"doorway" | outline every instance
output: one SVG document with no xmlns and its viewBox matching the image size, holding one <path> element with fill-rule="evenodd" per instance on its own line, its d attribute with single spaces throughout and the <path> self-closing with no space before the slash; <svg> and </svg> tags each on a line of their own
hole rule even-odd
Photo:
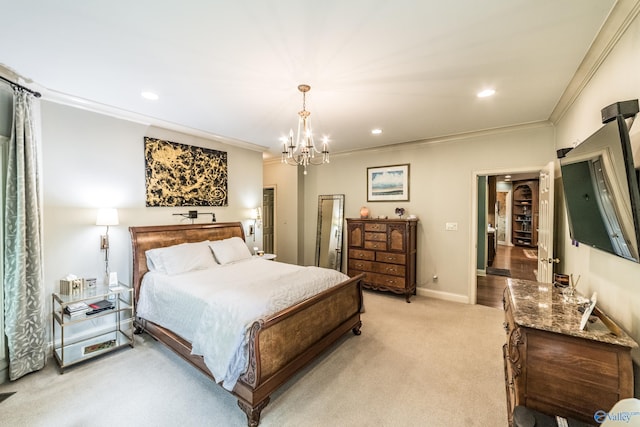
<svg viewBox="0 0 640 427">
<path fill-rule="evenodd" d="M 276 191 L 275 187 L 264 187 L 263 190 L 262 223 L 263 229 L 263 249 L 265 253 L 274 254 L 276 253 L 275 224 L 275 204 L 276 196 L 275 198 Z"/>
<path fill-rule="evenodd" d="M 538 181 L 540 170 L 484 174 L 477 174 L 477 182 L 487 182 L 487 190 L 483 200 L 477 200 L 476 220 L 477 228 L 477 240 L 480 250 L 476 250 L 476 270 L 473 279 L 474 301 L 478 304 L 502 309 L 502 297 L 509 278 L 529 280 L 535 281 L 537 277 L 538 261 L 537 242 L 526 243 L 521 239 L 514 239 L 514 234 L 520 235 L 522 230 L 529 231 L 529 227 L 523 227 L 521 223 L 523 219 L 523 215 L 516 215 L 514 204 L 528 203 L 528 209 L 537 204 L 537 199 L 524 201 L 514 198 L 514 183 L 526 181 Z M 481 250 L 483 242 L 486 242 L 485 251 Z M 483 197 L 479 188 L 477 197 Z M 486 219 L 487 224 L 482 224 L 482 218 Z M 487 253 L 485 262 L 481 257 Z"/>
</svg>

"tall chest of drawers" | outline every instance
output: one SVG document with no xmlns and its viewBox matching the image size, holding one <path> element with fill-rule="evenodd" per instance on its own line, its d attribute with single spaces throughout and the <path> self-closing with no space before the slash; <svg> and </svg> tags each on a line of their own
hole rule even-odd
<svg viewBox="0 0 640 427">
<path fill-rule="evenodd" d="M 348 275 L 352 277 L 364 272 L 363 287 L 371 289 L 396 293 L 405 295 L 406 301 L 410 303 L 410 298 L 416 291 L 417 225 L 418 219 L 347 219 L 348 251 Z"/>
</svg>

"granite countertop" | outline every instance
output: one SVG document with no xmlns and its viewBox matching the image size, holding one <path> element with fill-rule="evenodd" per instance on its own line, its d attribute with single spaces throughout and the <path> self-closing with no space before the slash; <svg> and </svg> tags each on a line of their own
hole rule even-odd
<svg viewBox="0 0 640 427">
<path fill-rule="evenodd" d="M 562 293 L 561 289 L 555 288 L 553 284 L 517 279 L 508 279 L 508 284 L 514 321 L 521 326 L 577 337 L 633 348 L 639 345 L 626 333 L 616 325 L 617 330 L 613 331 L 598 317 L 592 315 L 584 330 L 580 330 L 580 325 L 582 314 L 578 309 L 581 301 L 585 302 L 589 299 L 579 294 L 572 301 L 568 301 Z M 614 323 L 603 314 L 606 322 Z"/>
</svg>

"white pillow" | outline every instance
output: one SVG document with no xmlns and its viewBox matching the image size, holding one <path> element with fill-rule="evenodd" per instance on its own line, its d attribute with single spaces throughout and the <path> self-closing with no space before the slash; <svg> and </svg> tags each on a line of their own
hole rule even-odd
<svg viewBox="0 0 640 427">
<path fill-rule="evenodd" d="M 147 265 L 150 271 L 155 271 L 169 275 L 174 275 L 196 270 L 200 270 L 218 266 L 209 247 L 209 241 L 203 241 L 194 243 L 185 243 L 167 247 L 153 249 L 146 251 Z"/>
<path fill-rule="evenodd" d="M 249 258 L 252 256 L 250 251 L 245 242 L 240 237 L 231 237 L 233 238 L 210 242 L 209 245 L 219 263 L 224 265 L 233 262 Z"/>
</svg>

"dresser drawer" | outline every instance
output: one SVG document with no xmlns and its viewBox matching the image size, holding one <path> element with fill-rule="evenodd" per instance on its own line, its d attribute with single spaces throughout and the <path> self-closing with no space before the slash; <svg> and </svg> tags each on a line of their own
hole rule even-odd
<svg viewBox="0 0 640 427">
<path fill-rule="evenodd" d="M 382 286 L 386 287 L 391 288 L 405 289 L 405 281 L 404 277 L 393 276 L 381 274 L 376 274 L 372 273 L 367 275 L 370 282 L 375 286 Z"/>
<path fill-rule="evenodd" d="M 378 273 L 393 275 L 398 276 L 405 276 L 406 269 L 404 265 L 396 264 L 376 263 L 372 263 L 372 269 L 368 270 Z"/>
<path fill-rule="evenodd" d="M 365 223 L 365 231 L 369 231 L 386 232 L 387 228 L 387 225 L 383 223 Z"/>
<path fill-rule="evenodd" d="M 349 257 L 351 261 L 351 259 L 360 260 L 368 260 L 372 261 L 375 260 L 375 252 L 366 250 L 350 249 L 349 252 Z"/>
<path fill-rule="evenodd" d="M 350 259 L 348 265 L 349 270 L 356 270 L 365 272 L 370 271 L 374 271 L 374 265 L 375 265 L 372 261 L 368 261 L 356 259 Z"/>
<path fill-rule="evenodd" d="M 386 242 L 387 240 L 387 235 L 386 233 L 372 232 L 365 232 L 365 240 L 372 241 L 377 241 Z"/>
<path fill-rule="evenodd" d="M 388 263 L 399 264 L 406 265 L 406 254 L 400 254 L 384 252 L 380 252 L 376 254 L 376 261 L 381 262 Z"/>
<path fill-rule="evenodd" d="M 363 246 L 367 249 L 378 250 L 387 250 L 387 245 L 386 241 L 365 241 Z"/>
</svg>

